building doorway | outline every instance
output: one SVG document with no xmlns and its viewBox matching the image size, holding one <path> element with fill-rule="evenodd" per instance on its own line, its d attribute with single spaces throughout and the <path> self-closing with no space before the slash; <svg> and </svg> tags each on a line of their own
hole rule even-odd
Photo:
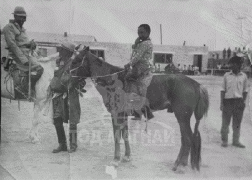
<svg viewBox="0 0 252 180">
<path fill-rule="evenodd" d="M 194 58 L 193 65 L 198 67 L 199 68 L 199 72 L 202 72 L 202 55 L 194 55 Z"/>
</svg>

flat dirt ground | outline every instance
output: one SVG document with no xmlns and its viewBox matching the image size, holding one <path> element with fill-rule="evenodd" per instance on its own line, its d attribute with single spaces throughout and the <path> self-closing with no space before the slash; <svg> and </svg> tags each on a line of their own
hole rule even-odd
<svg viewBox="0 0 252 180">
<path fill-rule="evenodd" d="M 19 111 L 17 102 L 1 98 L 2 141 L 0 148 L 0 179 L 22 179 L 26 180 L 31 179 L 57 179 L 61 180 L 68 179 L 112 179 L 111 175 L 107 174 L 105 170 L 113 158 L 114 152 L 114 148 L 111 119 L 103 104 L 100 96 L 92 83 L 88 81 L 86 88 L 89 91 L 80 99 L 82 112 L 81 117 L 81 122 L 78 126 L 78 148 L 76 152 L 71 154 L 63 152 L 54 155 L 51 151 L 58 146 L 56 134 L 55 130 L 50 118 L 46 116 L 43 117 L 39 126 L 40 144 L 33 144 L 29 141 L 28 136 L 32 121 L 33 113 L 33 103 L 21 102 Z M 165 111 L 154 112 L 155 118 L 148 123 L 148 135 L 144 131 L 146 125 L 144 121 L 134 121 L 129 119 L 130 137 L 132 158 L 131 162 L 125 163 L 120 163 L 117 169 L 117 179 L 157 179 L 212 178 L 217 179 L 224 178 L 228 179 L 239 178 L 246 178 L 251 179 L 252 174 L 252 89 L 250 90 L 246 105 L 241 131 L 241 142 L 247 145 L 245 149 L 236 148 L 231 145 L 232 137 L 232 128 L 230 128 L 229 141 L 230 145 L 226 148 L 221 147 L 220 134 L 221 121 L 220 100 L 220 88 L 222 81 L 222 77 L 210 76 L 194 76 L 192 78 L 203 84 L 208 90 L 210 98 L 210 108 L 207 116 L 201 120 L 200 126 L 200 130 L 202 138 L 202 163 L 200 172 L 191 171 L 190 165 L 184 169 L 176 172 L 172 171 L 172 167 L 177 157 L 180 146 L 180 135 L 179 126 L 174 115 Z M 124 155 L 124 144 L 121 140 L 121 155 Z M 195 120 L 193 116 L 191 122 L 191 126 L 194 127 Z M 68 125 L 65 126 L 66 133 L 68 133 Z"/>
</svg>

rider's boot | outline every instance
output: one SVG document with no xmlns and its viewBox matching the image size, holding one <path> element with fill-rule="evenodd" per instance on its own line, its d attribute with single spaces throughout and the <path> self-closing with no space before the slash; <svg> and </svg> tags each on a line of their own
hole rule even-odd
<svg viewBox="0 0 252 180">
<path fill-rule="evenodd" d="M 153 112 L 152 114 L 150 107 L 148 106 L 150 105 L 145 105 L 144 109 L 143 107 L 144 115 L 146 116 L 147 120 L 149 120 L 153 118 L 154 118 Z"/>
</svg>

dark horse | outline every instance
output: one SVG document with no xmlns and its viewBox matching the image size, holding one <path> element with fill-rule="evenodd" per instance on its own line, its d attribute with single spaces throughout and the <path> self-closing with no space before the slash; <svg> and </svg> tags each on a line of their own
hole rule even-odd
<svg viewBox="0 0 252 180">
<path fill-rule="evenodd" d="M 201 138 L 198 128 L 200 120 L 203 116 L 207 114 L 209 106 L 209 98 L 207 90 L 204 87 L 194 80 L 181 74 L 176 75 L 172 74 L 168 75 L 154 75 L 148 88 L 147 94 L 147 98 L 150 104 L 151 111 L 157 111 L 167 109 L 170 105 L 176 117 L 180 127 L 181 135 L 181 146 L 180 151 L 174 165 L 173 170 L 176 170 L 179 165 L 186 166 L 188 162 L 189 153 L 191 152 L 191 165 L 193 169 L 195 168 L 199 171 L 201 158 Z M 118 162 L 120 159 L 120 139 L 123 138 L 125 145 L 125 153 L 124 160 L 129 160 L 130 154 L 130 147 L 128 139 L 128 127 L 127 120 L 129 107 L 127 102 L 127 97 L 128 93 L 124 92 L 127 84 L 125 78 L 126 73 L 124 69 L 112 65 L 100 59 L 91 53 L 90 52 L 88 47 L 85 47 L 73 61 L 74 76 L 79 77 L 89 77 L 95 79 L 96 87 L 102 96 L 104 103 L 111 115 L 113 123 L 113 128 L 115 144 L 114 162 Z M 194 113 L 196 120 L 194 131 L 193 133 L 190 126 L 190 119 L 193 113 Z"/>
</svg>

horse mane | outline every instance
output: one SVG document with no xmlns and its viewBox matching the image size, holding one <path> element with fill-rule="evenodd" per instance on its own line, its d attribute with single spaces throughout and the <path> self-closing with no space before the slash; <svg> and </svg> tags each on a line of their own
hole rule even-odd
<svg viewBox="0 0 252 180">
<path fill-rule="evenodd" d="M 89 52 L 89 56 L 91 60 L 96 62 L 98 66 L 108 67 L 106 68 L 110 70 L 109 74 L 110 74 L 116 73 L 123 70 L 123 68 L 121 68 L 121 67 L 110 64 L 107 62 L 102 60 L 95 55 L 93 54 L 89 51 L 87 52 Z"/>
<path fill-rule="evenodd" d="M 104 85 L 109 85 L 111 80 L 119 82 L 120 80 L 124 85 L 125 80 L 125 76 L 126 72 L 123 68 L 116 66 L 102 60 L 93 54 L 89 51 L 88 52 L 88 56 L 90 66 L 92 70 L 90 71 L 94 73 L 95 74 L 91 74 L 92 77 L 96 77 L 95 82 L 99 84 L 101 83 Z"/>
</svg>

